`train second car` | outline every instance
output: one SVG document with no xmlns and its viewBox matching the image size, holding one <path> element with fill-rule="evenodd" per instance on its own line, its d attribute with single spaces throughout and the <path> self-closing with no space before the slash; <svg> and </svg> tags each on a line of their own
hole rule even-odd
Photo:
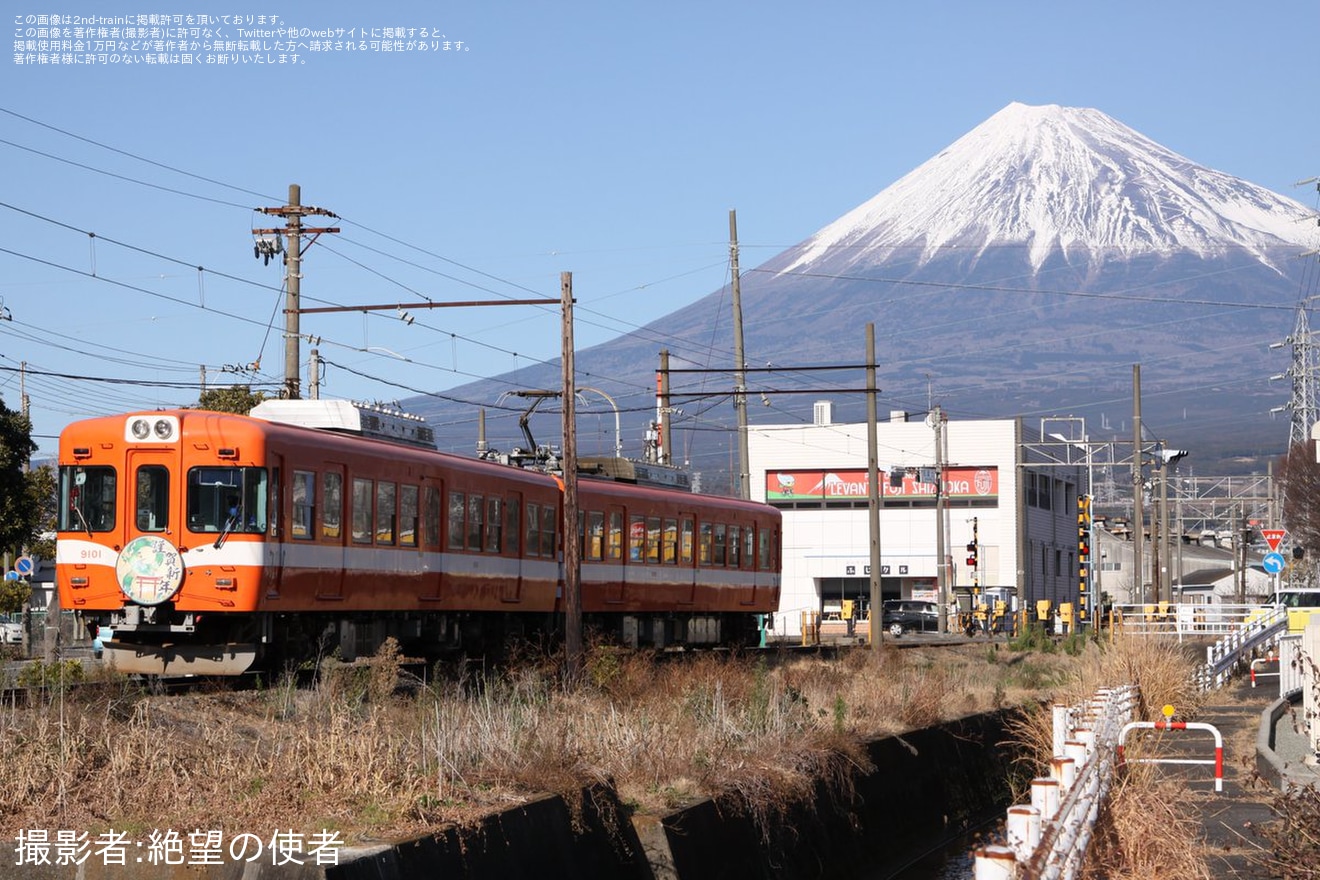
<svg viewBox="0 0 1320 880">
<path fill-rule="evenodd" d="M 197 410 L 143 412 L 85 420 L 69 425 L 60 436 L 57 578 L 61 604 L 99 632 L 109 661 L 124 673 L 230 675 L 334 653 L 347 660 L 372 652 L 392 636 L 409 655 L 430 657 L 455 649 L 486 650 L 513 635 L 559 630 L 564 609 L 562 483 L 540 471 L 437 452 L 425 445 L 429 432 L 340 401 L 310 401 L 254 410 L 254 417 Z M 756 615 L 776 611 L 780 592 L 780 514 L 764 504 L 583 476 L 578 489 L 581 604 L 585 625 L 629 645 L 709 645 L 747 643 L 755 636 Z"/>
</svg>

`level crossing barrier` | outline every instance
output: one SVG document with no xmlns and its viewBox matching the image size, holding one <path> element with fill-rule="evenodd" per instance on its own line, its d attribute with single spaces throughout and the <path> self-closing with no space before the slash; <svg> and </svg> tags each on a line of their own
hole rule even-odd
<svg viewBox="0 0 1320 880">
<path fill-rule="evenodd" d="M 1134 685 L 1099 690 L 1091 700 L 1074 706 L 1055 706 L 1053 718 L 1053 757 L 1049 776 L 1032 780 L 1031 803 L 1016 805 L 1008 809 L 1006 825 L 1006 844 L 983 847 L 974 853 L 975 880 L 1072 880 L 1078 876 L 1090 842 L 1096 819 L 1111 786 L 1120 734 L 1135 708 L 1139 691 Z"/>
</svg>

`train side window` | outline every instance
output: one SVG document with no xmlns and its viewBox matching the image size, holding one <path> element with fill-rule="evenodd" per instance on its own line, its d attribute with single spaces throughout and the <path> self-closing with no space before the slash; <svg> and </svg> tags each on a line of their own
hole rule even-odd
<svg viewBox="0 0 1320 880">
<path fill-rule="evenodd" d="M 524 546 L 525 556 L 535 557 L 540 555 L 539 546 L 539 505 L 529 502 L 526 506 L 526 515 Z"/>
<path fill-rule="evenodd" d="M 310 539 L 314 536 L 315 506 L 315 473 L 295 470 L 293 475 L 292 498 L 293 507 L 291 529 L 292 537 L 296 539 Z"/>
<path fill-rule="evenodd" d="M 660 559 L 661 517 L 647 517 L 646 558 L 648 562 L 658 563 Z"/>
<path fill-rule="evenodd" d="M 519 520 L 521 505 L 521 497 L 515 496 L 505 500 L 504 507 L 504 518 L 505 552 L 510 554 L 517 555 L 519 551 L 519 545 L 520 525 Z"/>
<path fill-rule="evenodd" d="M 661 562 L 668 565 L 677 564 L 677 553 L 678 525 L 675 519 L 666 518 L 663 523 L 661 538 L 662 543 Z"/>
<path fill-rule="evenodd" d="M 680 556 L 681 562 L 685 565 L 691 565 L 694 558 L 694 521 L 689 518 L 683 518 L 681 526 L 681 533 Z"/>
<path fill-rule="evenodd" d="M 467 550 L 482 551 L 483 517 L 484 500 L 482 496 L 473 494 L 468 496 L 467 513 Z"/>
<path fill-rule="evenodd" d="M 604 549 L 604 513 L 599 511 L 589 511 L 588 516 L 585 556 L 588 560 L 598 561 L 603 559 Z"/>
<path fill-rule="evenodd" d="M 169 500 L 169 469 L 162 465 L 145 465 L 138 468 L 136 476 L 136 524 L 139 531 L 162 532 L 168 528 Z"/>
<path fill-rule="evenodd" d="M 376 487 L 375 537 L 376 543 L 391 545 L 396 542 L 397 498 L 397 485 L 392 482 L 380 481 Z"/>
<path fill-rule="evenodd" d="M 373 489 L 372 480 L 354 478 L 352 482 L 353 489 L 351 514 L 352 518 L 352 540 L 356 543 L 371 543 L 373 519 L 372 513 Z"/>
<path fill-rule="evenodd" d="M 60 466 L 60 494 L 58 528 L 62 531 L 108 531 L 116 525 L 116 472 L 114 468 L 101 466 Z"/>
<path fill-rule="evenodd" d="M 726 560 L 727 540 L 727 528 L 725 524 L 721 523 L 714 524 L 714 537 L 712 563 L 715 566 L 721 567 L 725 565 Z"/>
<path fill-rule="evenodd" d="M 763 571 L 767 571 L 771 570 L 770 559 L 770 534 L 769 530 L 763 528 L 758 531 L 758 557 L 759 569 Z"/>
<path fill-rule="evenodd" d="M 340 473 L 327 472 L 322 475 L 323 502 L 322 517 L 322 538 L 334 540 L 339 540 L 342 530 L 343 495 L 343 479 Z"/>
<path fill-rule="evenodd" d="M 611 511 L 609 517 L 609 528 L 607 548 L 609 560 L 620 561 L 622 557 L 623 513 L 616 511 Z"/>
<path fill-rule="evenodd" d="M 466 507 L 466 497 L 464 493 L 451 491 L 449 495 L 448 516 L 448 536 L 447 547 L 452 550 L 461 550 L 464 546 L 464 518 Z"/>
<path fill-rule="evenodd" d="M 732 524 L 728 529 L 727 556 L 727 563 L 730 568 L 740 568 L 741 528 Z"/>
<path fill-rule="evenodd" d="M 486 499 L 485 538 L 485 551 L 499 554 L 502 548 L 501 519 L 501 503 L 499 497 L 490 497 Z"/>
<path fill-rule="evenodd" d="M 401 546 L 416 547 L 418 540 L 418 507 L 419 491 L 417 486 L 409 485 L 400 486 L 399 505 L 400 510 L 398 526 L 399 528 L 398 541 Z"/>
<path fill-rule="evenodd" d="M 632 514 L 629 520 L 629 548 L 628 557 L 630 561 L 641 561 L 644 556 L 646 532 L 645 519 L 642 515 Z"/>
<path fill-rule="evenodd" d="M 756 547 L 755 542 L 755 529 L 751 526 L 747 526 L 744 530 L 744 550 L 742 556 L 742 567 L 750 569 L 754 568 L 756 559 L 755 554 Z"/>
<path fill-rule="evenodd" d="M 699 561 L 701 565 L 711 565 L 713 556 L 713 527 L 711 523 L 701 522 L 700 530 Z"/>
<path fill-rule="evenodd" d="M 422 491 L 422 525 L 424 545 L 429 548 L 437 547 L 440 542 L 440 490 L 433 486 L 425 486 Z"/>
<path fill-rule="evenodd" d="M 552 505 L 542 506 L 539 535 L 540 539 L 540 555 L 544 558 L 555 558 L 556 554 L 557 520 L 557 508 Z"/>
</svg>

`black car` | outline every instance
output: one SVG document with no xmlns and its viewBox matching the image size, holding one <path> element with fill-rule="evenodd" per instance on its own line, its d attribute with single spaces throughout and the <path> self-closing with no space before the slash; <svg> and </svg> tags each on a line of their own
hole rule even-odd
<svg viewBox="0 0 1320 880">
<path fill-rule="evenodd" d="M 938 611 L 936 603 L 910 600 L 888 600 L 883 603 L 882 626 L 891 635 L 897 637 L 906 632 L 938 632 Z"/>
</svg>

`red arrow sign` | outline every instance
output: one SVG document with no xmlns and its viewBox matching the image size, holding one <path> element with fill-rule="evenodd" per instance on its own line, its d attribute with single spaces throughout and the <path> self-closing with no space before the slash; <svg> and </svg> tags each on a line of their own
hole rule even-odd
<svg viewBox="0 0 1320 880">
<path fill-rule="evenodd" d="M 1261 529 L 1261 535 L 1268 545 L 1271 552 L 1277 552 L 1281 542 L 1286 534 L 1286 529 Z"/>
</svg>

